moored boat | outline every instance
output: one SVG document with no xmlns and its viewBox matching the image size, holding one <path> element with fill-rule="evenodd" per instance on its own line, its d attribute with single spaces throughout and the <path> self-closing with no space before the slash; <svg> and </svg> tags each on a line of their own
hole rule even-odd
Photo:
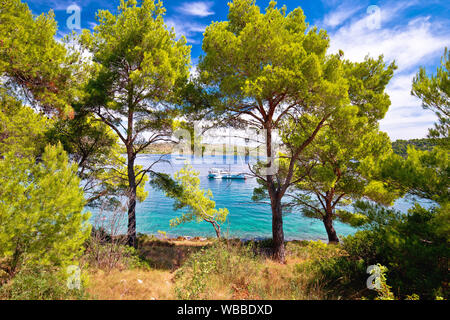
<svg viewBox="0 0 450 320">
<path fill-rule="evenodd" d="M 216 168 L 211 168 L 209 171 L 208 178 L 211 179 L 228 179 L 245 180 L 246 178 L 245 174 L 241 173 L 233 173 L 228 170 L 224 169 Z"/>
</svg>

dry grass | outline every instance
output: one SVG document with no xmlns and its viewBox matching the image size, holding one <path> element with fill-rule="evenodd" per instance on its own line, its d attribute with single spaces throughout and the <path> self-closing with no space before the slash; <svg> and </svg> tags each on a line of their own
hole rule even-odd
<svg viewBox="0 0 450 320">
<path fill-rule="evenodd" d="M 115 300 L 187 299 L 215 299 L 238 300 L 244 299 L 253 300 L 265 299 L 274 300 L 306 299 L 310 300 L 324 299 L 325 293 L 320 283 L 311 286 L 313 274 L 308 272 L 300 272 L 298 267 L 315 259 L 323 259 L 342 254 L 338 247 L 327 247 L 322 244 L 304 242 L 287 244 L 287 264 L 279 264 L 260 253 L 259 249 L 246 247 L 239 243 L 218 244 L 213 241 L 160 240 L 144 237 L 139 240 L 139 254 L 151 267 L 146 269 L 114 270 L 108 272 L 100 270 L 91 270 L 88 291 L 94 299 Z"/>
<path fill-rule="evenodd" d="M 89 286 L 87 290 L 90 295 L 93 299 L 106 300 L 170 300 L 175 298 L 173 288 L 173 284 L 174 271 L 182 265 L 185 260 L 189 258 L 191 254 L 211 245 L 212 241 L 201 241 L 200 239 L 188 240 L 159 240 L 152 238 L 142 237 L 139 242 L 139 248 L 138 252 L 141 258 L 149 264 L 150 268 L 133 268 L 125 270 L 118 268 L 111 270 L 107 268 L 94 268 L 89 270 Z"/>
<path fill-rule="evenodd" d="M 188 240 L 174 239 L 168 240 L 158 240 L 150 238 L 139 239 L 139 255 L 147 261 L 152 268 L 173 271 L 179 268 L 192 254 L 212 245 L 212 241 Z"/>
<path fill-rule="evenodd" d="M 105 272 L 101 270 L 91 272 L 89 279 L 89 287 L 86 289 L 92 298 L 102 300 L 168 300 L 173 299 L 172 288 L 173 284 L 172 279 L 173 275 L 170 271 L 152 270 L 130 270 Z"/>
</svg>

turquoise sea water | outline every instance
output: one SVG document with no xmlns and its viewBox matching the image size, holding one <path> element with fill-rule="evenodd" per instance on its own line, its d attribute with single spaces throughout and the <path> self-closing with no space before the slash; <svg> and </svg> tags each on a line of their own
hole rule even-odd
<svg viewBox="0 0 450 320">
<path fill-rule="evenodd" d="M 257 184 L 256 179 L 252 178 L 245 180 L 208 180 L 208 170 L 212 167 L 225 168 L 235 172 L 249 172 L 247 162 L 253 160 L 232 156 L 210 156 L 203 158 L 190 158 L 190 162 L 194 169 L 200 172 L 201 188 L 210 189 L 213 193 L 217 208 L 226 207 L 229 211 L 228 222 L 222 226 L 222 232 L 230 237 L 236 237 L 244 239 L 263 238 L 271 237 L 272 233 L 271 228 L 272 218 L 269 204 L 257 204 L 251 200 L 253 190 Z M 173 200 L 166 197 L 163 192 L 154 189 L 147 185 L 149 195 L 145 201 L 138 204 L 136 209 L 137 221 L 137 232 L 157 235 L 159 231 L 165 231 L 169 237 L 186 236 L 215 237 L 215 233 L 211 225 L 205 222 L 200 223 L 192 222 L 172 229 L 169 224 L 170 220 L 180 215 L 181 213 L 173 210 Z M 284 228 L 286 240 L 300 239 L 315 240 L 321 239 L 326 241 L 327 235 L 321 221 L 304 217 L 296 211 L 284 214 Z M 170 163 L 164 162 L 158 163 L 152 168 L 156 171 L 167 173 L 172 175 L 183 166 L 184 161 L 177 161 L 174 157 L 166 156 Z M 358 230 L 344 224 L 335 221 L 335 228 L 339 236 L 352 234 Z M 143 155 L 138 157 L 137 164 L 148 166 L 161 157 L 157 155 Z M 405 199 L 401 199 L 395 204 L 395 208 L 405 212 L 413 203 Z"/>
</svg>

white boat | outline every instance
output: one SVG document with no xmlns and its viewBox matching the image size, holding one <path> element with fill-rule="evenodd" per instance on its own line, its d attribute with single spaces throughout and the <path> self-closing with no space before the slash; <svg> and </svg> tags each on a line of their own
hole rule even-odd
<svg viewBox="0 0 450 320">
<path fill-rule="evenodd" d="M 211 179 L 234 179 L 245 180 L 246 178 L 245 174 L 241 173 L 232 173 L 228 170 L 219 168 L 211 168 L 209 171 L 208 178 Z"/>
<path fill-rule="evenodd" d="M 187 158 L 180 156 L 179 156 L 174 159 L 178 161 L 187 160 Z"/>
</svg>

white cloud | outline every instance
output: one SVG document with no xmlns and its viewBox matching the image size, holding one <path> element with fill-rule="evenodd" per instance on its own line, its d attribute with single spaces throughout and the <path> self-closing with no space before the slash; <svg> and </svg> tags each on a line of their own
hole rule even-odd
<svg viewBox="0 0 450 320">
<path fill-rule="evenodd" d="M 195 16 L 204 17 L 212 15 L 214 15 L 214 13 L 211 9 L 213 2 L 207 2 L 199 1 L 197 2 L 187 2 L 182 4 L 178 9 L 181 12 L 187 15 L 191 15 Z"/>
<path fill-rule="evenodd" d="M 422 108 L 422 101 L 411 95 L 412 80 L 415 74 L 414 72 L 408 75 L 402 74 L 396 75 L 386 90 L 390 97 L 391 101 L 391 105 L 388 112 L 385 117 L 380 123 L 381 130 L 387 132 L 392 140 L 422 138 L 426 137 L 428 133 L 428 129 L 432 127 L 438 120 L 433 112 Z"/>
<path fill-rule="evenodd" d="M 327 27 L 329 27 L 333 28 L 339 26 L 346 21 L 363 7 L 344 3 L 325 16 L 323 20 L 323 24 Z"/>
<path fill-rule="evenodd" d="M 367 26 L 367 18 L 364 18 L 351 25 L 339 29 L 335 34 L 331 36 L 331 52 L 337 52 L 340 48 L 344 51 L 346 58 L 358 61 L 362 61 L 366 55 L 377 56 L 383 54 L 388 61 L 396 60 L 400 71 L 404 71 L 416 66 L 425 60 L 424 59 L 434 54 L 441 54 L 444 47 L 449 44 L 450 40 L 447 36 L 441 36 L 433 33 L 433 26 L 428 17 L 416 19 L 408 23 L 406 26 L 389 29 L 370 30 Z"/>
<path fill-rule="evenodd" d="M 164 21 L 169 28 L 173 28 L 175 32 L 178 37 L 185 36 L 187 41 L 192 44 L 197 44 L 202 42 L 194 37 L 199 34 L 205 32 L 206 26 L 192 22 L 182 21 L 178 19 L 169 18 Z"/>
<path fill-rule="evenodd" d="M 381 121 L 380 126 L 381 130 L 388 132 L 392 140 L 405 139 L 422 138 L 426 136 L 430 127 L 437 121 L 437 117 L 430 111 L 424 110 L 421 105 L 421 100 L 415 97 L 410 94 L 412 82 L 415 73 L 395 76 L 386 91 L 389 95 L 392 103 L 390 108 L 385 118 Z"/>
<path fill-rule="evenodd" d="M 324 23 L 340 25 L 345 24 L 330 34 L 331 43 L 330 52 L 337 52 L 340 48 L 344 51 L 346 59 L 353 61 L 363 61 L 366 55 L 377 57 L 382 54 L 387 62 L 397 61 L 398 69 L 386 91 L 390 95 L 392 104 L 385 118 L 380 123 L 381 129 L 389 134 L 392 140 L 401 139 L 422 138 L 426 136 L 429 129 L 437 119 L 433 112 L 423 109 L 420 100 L 411 95 L 412 80 L 421 65 L 430 65 L 430 61 L 435 61 L 442 55 L 444 46 L 450 46 L 450 35 L 447 29 L 440 26 L 438 21 L 430 22 L 431 18 L 426 16 L 417 17 L 409 21 L 402 16 L 404 10 L 418 2 L 398 2 L 394 5 L 381 6 L 381 29 L 370 28 L 371 16 L 365 15 L 351 20 L 343 14 L 334 13 L 335 17 L 330 16 Z M 431 68 L 428 72 L 435 72 Z"/>
<path fill-rule="evenodd" d="M 98 24 L 95 22 L 88 22 L 88 25 L 90 29 L 94 29 Z"/>
<path fill-rule="evenodd" d="M 189 69 L 191 79 L 193 79 L 197 77 L 198 77 L 199 73 L 197 65 L 195 65 L 193 64 L 190 69 L 190 71 Z"/>
</svg>

